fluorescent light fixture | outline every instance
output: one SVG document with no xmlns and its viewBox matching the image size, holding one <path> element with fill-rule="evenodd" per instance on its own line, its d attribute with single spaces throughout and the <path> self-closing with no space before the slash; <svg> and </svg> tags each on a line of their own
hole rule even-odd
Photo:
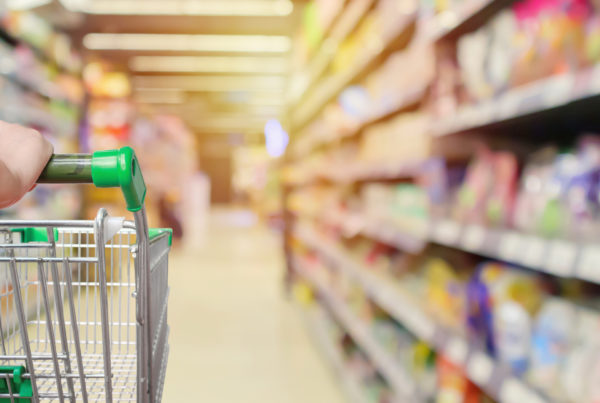
<svg viewBox="0 0 600 403">
<path fill-rule="evenodd" d="M 244 106 L 258 108 L 272 108 L 278 110 L 284 106 L 283 97 L 283 93 L 281 90 L 267 91 L 263 90 L 259 91 L 247 91 L 243 92 L 237 91 L 222 91 L 225 93 L 222 97 L 220 101 L 214 101 L 212 102 L 234 105 Z M 150 87 L 136 87 L 134 90 L 136 96 L 159 97 L 166 96 L 177 97 L 185 96 L 186 91 L 192 93 L 195 91 L 186 90 L 179 88 L 160 87 L 156 88 Z"/>
<path fill-rule="evenodd" d="M 253 91 L 274 90 L 284 91 L 285 81 L 284 77 L 270 76 L 256 76 L 254 77 L 242 76 L 140 76 L 133 76 L 134 87 L 149 88 L 177 88 L 188 91 L 207 92 Z"/>
<path fill-rule="evenodd" d="M 205 52 L 284 53 L 289 51 L 291 47 L 291 39 L 286 36 L 242 35 L 213 35 L 199 34 L 195 35 L 175 34 L 131 34 L 91 33 L 84 36 L 83 43 L 86 48 L 93 50 L 116 50 L 139 51 L 171 51 L 175 52 L 190 51 Z"/>
<path fill-rule="evenodd" d="M 228 119 L 228 118 L 212 120 L 194 121 L 191 124 L 195 129 L 205 131 L 214 131 L 218 132 L 229 131 L 262 131 L 262 130 L 267 119 L 248 119 L 248 117 L 240 117 L 238 118 L 234 118 Z"/>
<path fill-rule="evenodd" d="M 290 15 L 293 10 L 293 3 L 288 0 L 214 0 L 210 1 L 186 0 L 146 0 L 142 3 L 138 0 L 93 0 L 86 2 L 80 6 L 78 11 L 93 14 L 116 15 L 178 15 L 201 16 L 272 16 L 276 17 Z"/>
<path fill-rule="evenodd" d="M 250 92 L 238 91 L 234 91 L 224 94 L 224 99 L 227 103 L 252 105 L 269 106 L 283 106 L 284 95 L 281 91 L 277 92 L 273 91 L 254 91 Z"/>
<path fill-rule="evenodd" d="M 50 3 L 52 0 L 7 0 L 5 4 L 8 9 L 13 10 L 26 10 L 42 6 Z"/>
<path fill-rule="evenodd" d="M 134 95 L 134 100 L 139 103 L 152 104 L 183 104 L 186 100 L 186 95 L 182 92 L 159 92 L 155 93 L 149 92 L 139 92 Z"/>
<path fill-rule="evenodd" d="M 206 73 L 210 72 L 225 73 L 251 73 L 282 74 L 286 72 L 287 68 L 287 64 L 286 59 L 279 57 L 252 57 L 234 56 L 230 57 L 210 56 L 136 56 L 130 60 L 129 65 L 132 70 L 138 72 L 177 72 L 184 73 L 191 72 Z"/>
<path fill-rule="evenodd" d="M 135 88 L 135 91 L 138 92 L 148 93 L 159 94 L 172 93 L 181 94 L 184 92 L 182 89 L 176 88 L 167 88 L 163 87 L 159 88 L 153 88 L 141 87 L 139 88 Z"/>
</svg>

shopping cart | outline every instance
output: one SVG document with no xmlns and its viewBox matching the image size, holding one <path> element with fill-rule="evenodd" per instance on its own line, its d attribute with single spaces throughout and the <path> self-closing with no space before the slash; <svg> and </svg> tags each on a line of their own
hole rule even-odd
<svg viewBox="0 0 600 403">
<path fill-rule="evenodd" d="M 118 401 L 160 402 L 164 382 L 168 353 L 167 299 L 168 295 L 168 254 L 171 243 L 170 230 L 149 230 L 144 205 L 146 187 L 133 149 L 126 147 L 119 150 L 97 152 L 92 155 L 54 155 L 39 179 L 38 183 L 92 183 L 99 187 L 121 187 L 128 209 L 133 213 L 135 222 L 109 216 L 102 208 L 94 221 L 0 221 L 0 402 L 47 401 L 107 402 Z"/>
</svg>

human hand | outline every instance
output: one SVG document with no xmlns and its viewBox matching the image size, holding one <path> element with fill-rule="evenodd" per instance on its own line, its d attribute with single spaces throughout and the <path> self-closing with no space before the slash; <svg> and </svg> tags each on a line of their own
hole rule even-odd
<svg viewBox="0 0 600 403">
<path fill-rule="evenodd" d="M 5 208 L 19 201 L 28 191 L 32 190 L 39 176 L 53 153 L 53 147 L 38 131 L 18 125 L 0 121 L 0 208 Z"/>
</svg>

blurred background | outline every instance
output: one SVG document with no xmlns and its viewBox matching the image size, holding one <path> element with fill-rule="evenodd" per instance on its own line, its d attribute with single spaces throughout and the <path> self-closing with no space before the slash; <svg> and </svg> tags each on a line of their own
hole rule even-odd
<svg viewBox="0 0 600 403">
<path fill-rule="evenodd" d="M 170 266 L 171 352 L 164 401 L 378 403 L 405 402 L 473 403 L 482 402 L 600 402 L 600 53 L 600 2 L 589 0 L 0 0 L 0 118 L 38 129 L 53 143 L 57 153 L 89 152 L 130 145 L 136 149 L 148 187 L 147 205 L 151 227 L 173 227 L 175 240 Z M 17 205 L 0 212 L 1 217 L 34 219 L 93 218 L 100 207 L 107 207 L 112 215 L 129 216 L 117 190 L 62 185 L 39 186 Z"/>
</svg>

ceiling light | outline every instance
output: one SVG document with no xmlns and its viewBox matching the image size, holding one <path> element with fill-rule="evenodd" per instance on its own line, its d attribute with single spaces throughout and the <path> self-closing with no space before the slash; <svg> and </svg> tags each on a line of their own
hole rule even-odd
<svg viewBox="0 0 600 403">
<path fill-rule="evenodd" d="M 293 3 L 288 0 L 230 0 L 226 1 L 220 0 L 209 1 L 185 0 L 146 0 L 141 5 L 139 0 L 92 0 L 79 6 L 77 11 L 93 14 L 116 15 L 179 15 L 202 16 L 286 16 L 291 14 L 293 10 Z"/>
<path fill-rule="evenodd" d="M 51 0 L 6 0 L 6 7 L 11 10 L 26 10 L 42 6 L 47 4 L 51 2 Z"/>
<path fill-rule="evenodd" d="M 231 57 L 206 56 L 136 56 L 131 59 L 129 65 L 133 71 L 142 72 L 179 72 L 183 73 L 188 72 L 251 73 L 282 74 L 286 72 L 287 68 L 287 64 L 285 59 L 280 57 Z"/>
<path fill-rule="evenodd" d="M 271 76 L 242 77 L 238 76 L 196 76 L 192 77 L 188 76 L 134 76 L 133 81 L 135 87 L 150 88 L 177 88 L 189 91 L 223 92 L 236 91 L 251 91 L 276 90 L 283 91 L 285 84 L 285 79 L 281 77 Z"/>
<path fill-rule="evenodd" d="M 134 95 L 134 100 L 139 103 L 152 104 L 183 104 L 186 100 L 186 95 L 182 92 L 173 92 L 159 93 L 143 92 L 139 92 Z"/>
<path fill-rule="evenodd" d="M 163 51 L 172 51 L 176 52 L 187 51 L 212 52 L 232 52 L 281 53 L 289 51 L 291 47 L 291 38 L 284 36 L 244 35 L 202 35 L 166 34 L 125 34 L 91 33 L 84 36 L 83 43 L 86 48 L 93 50 Z"/>
</svg>

